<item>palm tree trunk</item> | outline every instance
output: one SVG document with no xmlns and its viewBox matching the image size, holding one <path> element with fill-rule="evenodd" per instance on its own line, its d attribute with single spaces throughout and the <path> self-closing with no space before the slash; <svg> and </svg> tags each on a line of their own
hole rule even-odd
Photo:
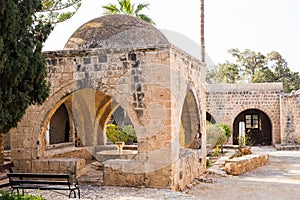
<svg viewBox="0 0 300 200">
<path fill-rule="evenodd" d="M 0 164 L 4 164 L 4 134 L 2 133 L 0 133 Z"/>
<path fill-rule="evenodd" d="M 200 17 L 201 23 L 200 21 L 201 25 L 200 29 L 201 31 L 200 35 L 201 39 L 201 59 L 203 60 L 201 60 L 204 64 L 205 62 L 205 44 L 204 29 L 204 0 L 201 0 L 200 11 Z"/>
</svg>

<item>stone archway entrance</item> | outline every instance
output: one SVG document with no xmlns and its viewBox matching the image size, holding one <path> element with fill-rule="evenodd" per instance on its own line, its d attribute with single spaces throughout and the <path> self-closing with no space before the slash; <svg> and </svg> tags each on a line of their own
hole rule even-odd
<svg viewBox="0 0 300 200">
<path fill-rule="evenodd" d="M 272 127 L 270 119 L 263 111 L 256 109 L 251 109 L 241 112 L 235 119 L 233 125 L 233 144 L 237 145 L 238 143 L 238 138 L 240 130 L 239 130 L 241 125 L 239 124 L 243 124 L 246 133 L 250 138 L 253 143 L 253 145 L 271 145 L 272 143 Z"/>
</svg>

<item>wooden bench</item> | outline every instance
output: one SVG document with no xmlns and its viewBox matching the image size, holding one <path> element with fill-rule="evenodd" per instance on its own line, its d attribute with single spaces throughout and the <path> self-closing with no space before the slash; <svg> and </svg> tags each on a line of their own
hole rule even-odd
<svg viewBox="0 0 300 200">
<path fill-rule="evenodd" d="M 14 165 L 11 161 L 10 163 L 2 164 L 0 166 L 0 173 L 1 171 L 0 179 L 1 183 L 0 184 L 0 188 L 6 187 L 10 186 L 9 179 L 7 175 L 7 173 L 13 173 L 13 169 Z"/>
<path fill-rule="evenodd" d="M 72 193 L 74 198 L 76 198 L 76 192 L 77 190 L 78 198 L 80 198 L 80 192 L 77 181 L 74 181 L 74 183 L 72 183 L 70 174 L 53 174 L 31 173 L 8 173 L 9 181 L 12 189 L 11 191 L 12 193 L 15 189 L 19 195 L 19 189 L 22 189 L 23 195 L 25 189 L 51 190 L 69 190 L 69 197 L 70 199 L 72 195 Z"/>
</svg>

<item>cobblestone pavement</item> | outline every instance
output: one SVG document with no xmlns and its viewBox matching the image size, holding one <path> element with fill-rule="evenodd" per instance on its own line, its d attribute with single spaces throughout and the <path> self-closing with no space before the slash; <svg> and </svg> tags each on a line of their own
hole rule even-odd
<svg viewBox="0 0 300 200">
<path fill-rule="evenodd" d="M 176 192 L 169 190 L 162 189 L 140 188 L 113 187 L 81 185 L 82 200 L 96 200 L 100 199 L 111 200 L 163 200 L 167 199 L 190 200 L 205 200 L 210 199 L 219 200 L 233 200 L 237 199 L 246 200 L 254 200 L 258 199 L 269 200 L 287 200 L 300 200 L 300 151 L 276 151 L 270 147 L 258 148 L 253 146 L 253 151 L 256 152 L 263 151 L 269 153 L 270 157 L 270 161 L 269 165 L 258 168 L 239 176 L 231 176 L 209 175 L 209 179 L 213 179 L 213 183 L 198 183 L 190 189 L 183 192 Z M 42 196 L 49 200 L 63 200 L 68 199 L 67 194 L 63 194 L 52 191 L 42 191 Z"/>
</svg>

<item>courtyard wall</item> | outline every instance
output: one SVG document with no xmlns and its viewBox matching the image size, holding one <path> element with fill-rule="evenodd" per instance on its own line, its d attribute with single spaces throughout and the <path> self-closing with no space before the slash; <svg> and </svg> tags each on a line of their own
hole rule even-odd
<svg viewBox="0 0 300 200">
<path fill-rule="evenodd" d="M 282 83 L 243 83 L 239 84 L 207 84 L 207 112 L 215 119 L 216 123 L 224 123 L 230 126 L 233 131 L 233 123 L 236 117 L 242 112 L 249 109 L 256 109 L 261 111 L 265 113 L 269 118 L 271 122 L 272 130 L 272 144 L 281 143 L 280 114 L 280 95 L 283 89 Z M 232 143 L 232 137 L 229 141 L 229 143 Z"/>
<path fill-rule="evenodd" d="M 300 141 L 300 95 L 299 93 L 297 94 L 283 94 L 280 96 L 281 104 L 281 134 L 282 142 L 281 140 L 282 145 L 299 145 Z"/>
</svg>

